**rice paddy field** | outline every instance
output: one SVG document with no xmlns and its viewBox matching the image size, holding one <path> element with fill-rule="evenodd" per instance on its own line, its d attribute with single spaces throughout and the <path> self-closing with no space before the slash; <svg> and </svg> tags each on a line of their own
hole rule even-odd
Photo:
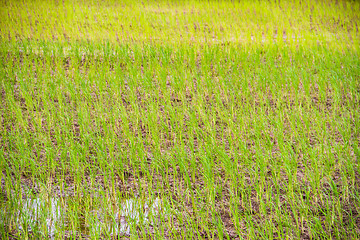
<svg viewBox="0 0 360 240">
<path fill-rule="evenodd" d="M 165 0 L 123 1 L 37 0 L 10 1 L 0 0 L 0 239 L 360 239 L 360 32 L 360 2 L 340 0 L 258 1 L 175 1 Z"/>
</svg>

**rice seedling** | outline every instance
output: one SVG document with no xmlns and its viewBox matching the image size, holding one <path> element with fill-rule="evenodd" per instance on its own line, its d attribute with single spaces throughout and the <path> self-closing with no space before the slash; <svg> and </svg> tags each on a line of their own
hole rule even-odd
<svg viewBox="0 0 360 240">
<path fill-rule="evenodd" d="M 360 93 L 359 36 L 358 28 L 360 4 L 354 1 L 176 1 L 31 1 L 0 1 L 0 85 L 1 89 L 0 160 L 1 179 L 0 198 L 0 238 L 5 239 L 67 239 L 153 238 L 158 239 L 331 239 L 360 239 L 359 220 Z"/>
</svg>

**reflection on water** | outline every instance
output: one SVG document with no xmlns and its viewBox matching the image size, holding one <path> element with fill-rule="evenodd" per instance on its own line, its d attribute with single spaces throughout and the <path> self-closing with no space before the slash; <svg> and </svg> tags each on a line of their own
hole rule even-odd
<svg viewBox="0 0 360 240">
<path fill-rule="evenodd" d="M 116 209 L 91 209 L 89 217 L 85 223 L 80 223 L 87 226 L 81 226 L 81 230 L 82 234 L 88 234 L 95 236 L 104 234 L 117 235 L 125 235 L 129 236 L 132 228 L 140 225 L 153 224 L 153 219 L 161 214 L 167 214 L 161 207 L 161 202 L 159 197 L 152 201 L 141 201 L 136 198 L 124 200 Z M 51 198 L 46 201 L 40 198 L 35 198 L 31 199 L 22 200 L 22 206 L 15 216 L 17 225 L 20 232 L 24 230 L 42 232 L 46 228 L 49 237 L 53 239 L 60 228 L 67 229 L 69 224 L 66 219 L 67 212 L 60 203 L 58 198 Z"/>
<path fill-rule="evenodd" d="M 151 204 L 148 202 L 143 203 L 137 199 L 127 199 L 122 203 L 119 211 L 114 213 L 111 224 L 104 224 L 104 217 L 105 215 L 103 211 L 95 211 L 96 215 L 95 222 L 90 227 L 92 232 L 99 232 L 107 231 L 111 235 L 130 235 L 130 229 L 134 226 L 143 225 L 148 223 L 152 224 L 154 217 L 160 214 L 161 207 L 160 204 L 160 199 L 156 198 Z M 162 211 L 163 213 L 166 211 Z"/>
<path fill-rule="evenodd" d="M 52 239 L 55 235 L 56 231 L 56 226 L 63 222 L 59 220 L 62 216 L 60 206 L 57 199 L 51 197 L 48 202 L 45 201 L 39 198 L 33 199 L 27 199 L 23 201 L 23 205 L 20 211 L 18 212 L 17 221 L 20 230 L 27 228 L 31 232 L 33 227 L 45 224 L 47 228 L 48 233 Z"/>
</svg>

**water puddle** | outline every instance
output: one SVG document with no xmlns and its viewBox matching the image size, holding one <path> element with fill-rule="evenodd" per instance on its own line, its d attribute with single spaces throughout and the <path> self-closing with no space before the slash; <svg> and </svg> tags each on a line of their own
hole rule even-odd
<svg viewBox="0 0 360 240">
<path fill-rule="evenodd" d="M 95 221 L 91 224 L 90 229 L 90 233 L 107 231 L 108 235 L 124 235 L 129 236 L 131 232 L 131 228 L 142 225 L 150 224 L 154 224 L 154 219 L 160 214 L 160 210 L 162 215 L 166 215 L 166 211 L 160 207 L 160 199 L 156 198 L 152 203 L 146 202 L 142 203 L 142 202 L 136 199 L 126 199 L 121 205 L 120 210 L 114 213 L 106 213 L 102 210 L 94 211 L 95 215 Z M 106 225 L 104 219 L 106 215 L 109 218 Z"/>
<path fill-rule="evenodd" d="M 130 236 L 133 229 L 147 225 L 153 225 L 160 216 L 168 216 L 166 209 L 161 205 L 163 205 L 159 197 L 151 201 L 141 200 L 136 198 L 122 200 L 118 202 L 116 207 L 112 206 L 107 209 L 99 207 L 88 208 L 89 211 L 82 215 L 86 216 L 86 220 L 79 220 L 81 226 L 79 232 L 88 236 L 99 236 L 103 235 L 122 236 Z M 71 225 L 69 215 L 73 213 L 64 207 L 68 199 L 64 198 L 65 204 L 61 204 L 60 199 L 54 198 L 50 198 L 46 200 L 40 198 L 24 199 L 15 214 L 7 212 L 8 217 L 10 214 L 17 226 L 17 229 L 20 233 L 24 231 L 36 232 L 42 235 L 46 234 L 49 238 L 54 239 L 58 231 L 69 229 Z"/>
<path fill-rule="evenodd" d="M 33 228 L 38 228 L 45 225 L 47 229 L 47 231 L 51 238 L 55 237 L 56 229 L 59 225 L 63 223 L 62 219 L 63 215 L 62 216 L 60 205 L 58 200 L 54 198 L 50 198 L 47 202 L 39 198 L 34 199 L 29 199 L 23 200 L 23 205 L 21 209 L 17 214 L 16 219 L 20 231 L 26 230 L 31 231 L 36 230 Z"/>
</svg>

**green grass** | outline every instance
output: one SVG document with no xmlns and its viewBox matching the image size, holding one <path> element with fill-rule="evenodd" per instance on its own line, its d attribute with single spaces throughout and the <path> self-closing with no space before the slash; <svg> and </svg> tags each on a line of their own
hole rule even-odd
<svg viewBox="0 0 360 240">
<path fill-rule="evenodd" d="M 46 211 L 44 206 L 37 221 L 19 230 L 18 215 L 28 198 L 42 199 L 47 207 L 55 197 L 64 212 L 64 224 L 58 223 L 54 239 L 77 238 L 111 238 L 111 228 L 97 228 L 96 214 L 100 212 L 104 226 L 111 226 L 126 199 L 137 199 L 142 209 L 160 199 L 162 214 L 154 214 L 152 223 L 142 221 L 146 214 L 140 210 L 140 222 L 132 225 L 126 238 L 187 239 L 360 239 L 359 159 L 360 155 L 360 67 L 358 22 L 360 6 L 358 2 L 344 1 L 285 1 L 277 3 L 271 1 L 205 2 L 148 1 L 142 4 L 130 2 L 5 1 L 0 4 L 0 86 L 1 90 L 0 169 L 2 173 L 0 193 L 0 239 L 47 238 Z"/>
</svg>

